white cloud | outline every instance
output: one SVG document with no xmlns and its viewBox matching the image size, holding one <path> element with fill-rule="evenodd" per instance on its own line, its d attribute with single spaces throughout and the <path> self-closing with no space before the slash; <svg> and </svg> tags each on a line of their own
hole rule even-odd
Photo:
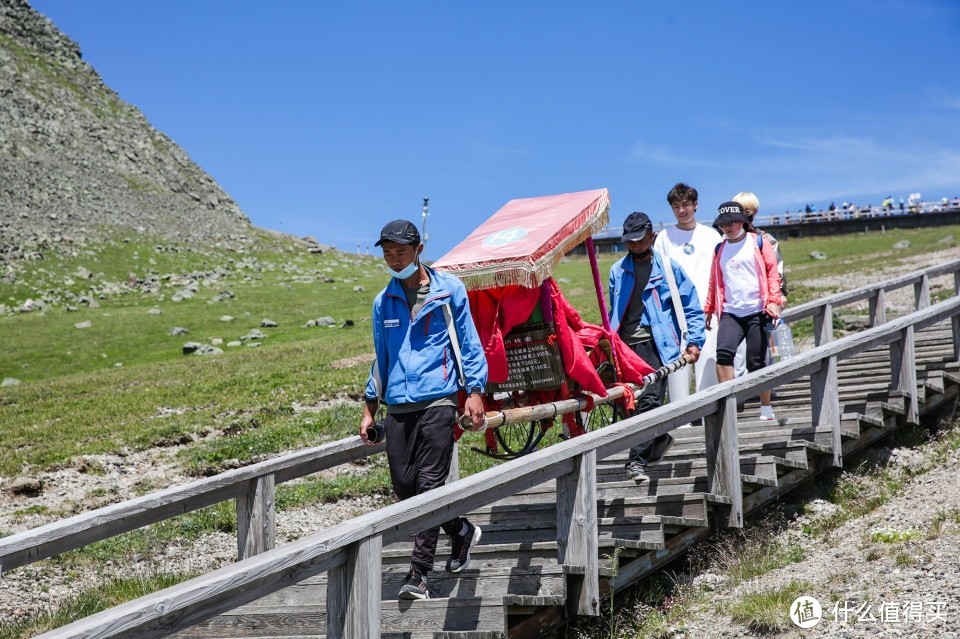
<svg viewBox="0 0 960 639">
<path fill-rule="evenodd" d="M 797 137 L 764 135 L 756 138 L 757 142 L 772 149 L 789 151 L 771 156 L 760 152 L 759 161 L 742 168 L 749 173 L 754 173 L 767 190 L 767 199 L 778 203 L 819 202 L 849 196 L 883 193 L 896 194 L 922 190 L 931 191 L 930 196 L 940 196 L 960 189 L 960 150 L 941 147 L 929 141 L 903 138 L 885 143 L 868 137 L 829 136 L 825 137 Z"/>
</svg>

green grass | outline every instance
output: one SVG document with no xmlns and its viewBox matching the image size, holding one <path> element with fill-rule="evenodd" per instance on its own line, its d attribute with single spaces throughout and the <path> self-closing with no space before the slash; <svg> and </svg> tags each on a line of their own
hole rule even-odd
<svg viewBox="0 0 960 639">
<path fill-rule="evenodd" d="M 194 576 L 189 574 L 170 574 L 163 573 L 146 576 L 121 579 L 114 579 L 92 586 L 86 585 L 81 593 L 56 608 L 37 617 L 10 624 L 0 625 L 0 639 L 22 639 L 55 629 L 80 618 L 86 617 L 152 592 L 178 584 Z"/>
<path fill-rule="evenodd" d="M 226 434 L 222 441 L 199 443 L 182 457 L 195 473 L 215 472 L 226 462 L 245 462 L 294 448 L 336 439 L 354 433 L 360 404 L 307 417 L 293 414 L 293 402 L 310 405 L 340 397 L 359 398 L 369 365 L 365 363 L 334 369 L 333 362 L 370 353 L 369 309 L 374 296 L 387 281 L 378 257 L 333 253 L 313 256 L 291 240 L 256 231 L 241 251 L 221 246 L 176 246 L 167 241 L 113 230 L 104 242 L 70 251 L 45 251 L 45 259 L 25 263 L 14 284 L 0 284 L 0 299 L 11 305 L 48 294 L 89 295 L 108 282 L 123 284 L 130 278 L 220 272 L 213 286 L 199 288 L 194 298 L 172 303 L 176 279 L 164 279 L 158 292 L 137 291 L 108 296 L 97 308 L 68 313 L 63 303 L 40 313 L 0 316 L 6 346 L 0 354 L 0 376 L 20 379 L 24 384 L 0 391 L 0 424 L 9 444 L 0 453 L 0 474 L 10 476 L 26 469 L 60 467 L 79 455 L 176 442 L 211 432 Z M 907 236 L 914 244 L 896 257 L 912 255 L 937 246 L 936 239 L 952 230 L 946 227 L 893 234 L 788 240 L 782 244 L 791 279 L 860 268 L 867 271 L 886 247 L 877 242 Z M 600 313 L 588 262 L 584 257 L 568 257 L 554 273 L 568 298 L 588 322 L 600 323 Z M 185 341 L 236 340 L 266 318 L 279 322 L 259 348 L 225 348 L 224 355 L 205 358 L 182 356 L 179 350 Z M 305 329 L 305 321 L 324 315 L 355 321 L 354 328 Z M 464 475 L 489 467 L 489 459 L 469 455 L 463 466 Z M 818 262 L 804 256 L 815 248 L 845 257 Z M 601 254 L 600 271 L 605 274 L 620 255 Z M 792 298 L 797 303 L 820 294 L 812 288 Z M 90 281 L 74 276 L 80 266 L 96 274 Z M 169 336 L 174 325 L 189 329 L 189 336 Z M 234 294 L 231 299 L 211 302 L 223 290 Z M 482 446 L 482 439 L 468 434 L 466 444 Z M 75 322 L 90 320 L 89 329 L 74 329 Z M 223 314 L 237 318 L 228 324 L 219 320 Z M 162 315 L 146 314 L 154 306 L 162 309 Z"/>
<path fill-rule="evenodd" d="M 782 632 L 792 627 L 789 608 L 792 602 L 802 595 L 809 595 L 815 587 L 807 581 L 793 581 L 782 587 L 749 593 L 744 595 L 727 609 L 717 611 L 729 613 L 732 619 L 746 626 L 754 632 L 765 634 Z"/>
<path fill-rule="evenodd" d="M 870 536 L 870 540 L 875 543 L 888 544 L 895 544 L 920 539 L 922 536 L 920 532 L 916 530 L 904 530 L 889 528 L 873 531 Z"/>
</svg>

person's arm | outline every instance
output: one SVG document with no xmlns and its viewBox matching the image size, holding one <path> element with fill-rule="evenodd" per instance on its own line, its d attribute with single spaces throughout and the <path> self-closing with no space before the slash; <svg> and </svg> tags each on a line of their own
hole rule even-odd
<svg viewBox="0 0 960 639">
<path fill-rule="evenodd" d="M 719 260 L 719 252 L 715 246 L 713 258 L 711 261 L 710 274 L 708 286 L 707 297 L 703 307 L 705 326 L 705 330 L 711 330 L 712 326 L 712 319 L 717 307 L 717 289 L 718 285 L 717 278 L 719 270 L 718 264 Z"/>
<path fill-rule="evenodd" d="M 770 242 L 763 242 L 760 249 L 763 266 L 767 284 L 768 297 L 764 311 L 773 318 L 778 318 L 782 307 L 782 300 L 780 286 L 780 277 L 777 267 L 776 256 Z"/>
<path fill-rule="evenodd" d="M 451 303 L 454 319 L 454 326 L 461 344 L 461 353 L 467 396 L 464 407 L 464 414 L 470 418 L 474 431 L 482 429 L 484 422 L 484 410 L 482 398 L 488 378 L 488 372 L 486 356 L 471 314 L 465 287 L 461 284 L 454 288 L 451 298 Z"/>
<path fill-rule="evenodd" d="M 700 350 L 705 342 L 705 318 L 695 286 L 681 266 L 670 259 L 670 266 L 673 270 L 682 308 L 678 309 L 684 314 L 687 325 L 687 347 L 686 352 L 692 356 L 694 361 L 698 360 Z"/>
<path fill-rule="evenodd" d="M 364 443 L 370 443 L 367 436 L 367 430 L 373 426 L 381 397 L 385 389 L 388 358 L 382 333 L 382 318 L 378 298 L 373 305 L 371 319 L 375 356 L 364 392 L 364 404 L 361 419 L 359 425 L 359 434 Z"/>
</svg>

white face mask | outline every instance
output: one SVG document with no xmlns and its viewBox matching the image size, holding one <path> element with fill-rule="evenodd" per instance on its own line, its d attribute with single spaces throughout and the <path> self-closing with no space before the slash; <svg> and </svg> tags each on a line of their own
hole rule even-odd
<svg viewBox="0 0 960 639">
<path fill-rule="evenodd" d="M 743 237 L 746 233 L 745 228 L 741 227 L 736 235 L 726 234 L 728 240 L 734 241 L 738 240 Z"/>
<path fill-rule="evenodd" d="M 408 278 L 414 274 L 417 270 L 419 266 L 416 260 L 400 271 L 396 271 L 388 267 L 387 269 L 392 276 L 398 279 L 404 280 Z"/>
</svg>

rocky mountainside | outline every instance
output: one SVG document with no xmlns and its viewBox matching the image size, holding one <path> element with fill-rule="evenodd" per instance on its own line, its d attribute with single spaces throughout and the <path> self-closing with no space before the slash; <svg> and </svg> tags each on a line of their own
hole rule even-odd
<svg viewBox="0 0 960 639">
<path fill-rule="evenodd" d="M 82 58 L 79 47 L 24 0 L 0 0 L 0 276 L 4 265 L 55 245 L 95 240 L 110 228 L 176 240 L 193 241 L 241 237 L 252 229 L 247 218 L 234 201 L 167 136 L 153 128 L 139 110 L 121 100 Z"/>
</svg>

